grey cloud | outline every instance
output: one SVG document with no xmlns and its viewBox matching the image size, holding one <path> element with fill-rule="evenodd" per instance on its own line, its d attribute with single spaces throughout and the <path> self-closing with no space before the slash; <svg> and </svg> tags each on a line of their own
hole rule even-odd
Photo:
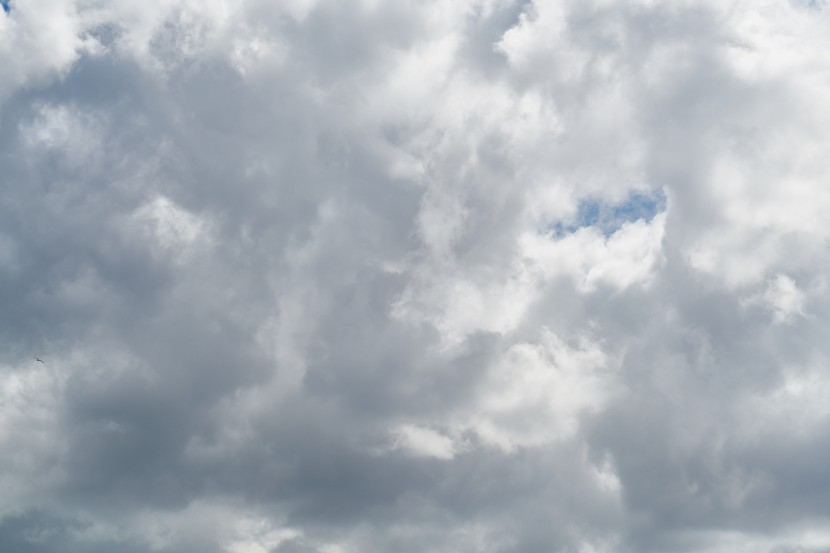
<svg viewBox="0 0 830 553">
<path fill-rule="evenodd" d="M 75 519 L 58 517 L 42 511 L 31 511 L 23 514 L 7 516 L 0 520 L 0 546 L 3 550 L 24 553 L 47 553 L 60 551 L 77 552 L 101 552 L 110 551 L 114 548 L 127 553 L 144 553 L 149 550 L 132 540 L 91 540 L 77 539 L 89 528 L 89 524 Z"/>
<path fill-rule="evenodd" d="M 828 87 L 815 51 L 824 12 L 783 2 L 725 10 L 714 3 L 486 2 L 416 4 L 312 2 L 137 6 L 126 0 L 95 8 L 79 2 L 48 21 L 78 40 L 49 45 L 26 25 L 53 12 L 43 0 L 13 6 L 0 26 L 17 44 L 0 75 L 14 75 L 0 91 L 0 448 L 13 454 L 0 457 L 0 549 L 19 551 L 269 551 L 281 553 L 324 551 L 824 551 L 827 483 L 826 389 L 826 235 L 822 223 L 825 129 L 820 122 Z M 24 36 L 38 55 L 26 66 Z"/>
</svg>

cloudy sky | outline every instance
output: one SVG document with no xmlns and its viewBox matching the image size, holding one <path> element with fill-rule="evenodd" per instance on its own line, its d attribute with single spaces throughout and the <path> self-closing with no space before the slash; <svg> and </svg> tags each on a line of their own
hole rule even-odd
<svg viewBox="0 0 830 553">
<path fill-rule="evenodd" d="M 830 10 L 818 0 L 8 0 L 0 13 L 0 551 L 12 553 L 817 553 L 830 551 Z"/>
</svg>

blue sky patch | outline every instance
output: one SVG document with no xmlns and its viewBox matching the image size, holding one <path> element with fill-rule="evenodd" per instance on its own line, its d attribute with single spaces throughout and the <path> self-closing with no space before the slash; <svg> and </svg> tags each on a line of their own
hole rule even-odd
<svg viewBox="0 0 830 553">
<path fill-rule="evenodd" d="M 9 0 L 0 0 L 0 5 L 2 5 L 3 10 L 6 14 L 10 12 Z"/>
<path fill-rule="evenodd" d="M 558 221 L 548 227 L 555 235 L 560 236 L 574 232 L 581 228 L 592 227 L 598 227 L 606 237 L 611 235 L 626 223 L 640 220 L 651 221 L 655 215 L 665 210 L 666 204 L 666 198 L 662 189 L 650 194 L 632 193 L 623 202 L 616 204 L 605 203 L 595 199 L 590 199 L 580 202 L 576 217 L 569 221 Z"/>
</svg>

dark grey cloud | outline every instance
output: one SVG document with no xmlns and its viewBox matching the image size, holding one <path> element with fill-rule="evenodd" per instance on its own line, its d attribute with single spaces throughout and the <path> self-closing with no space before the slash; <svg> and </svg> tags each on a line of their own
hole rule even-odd
<svg viewBox="0 0 830 553">
<path fill-rule="evenodd" d="M 36 1 L 11 4 L 0 19 L 0 454 L 0 551 L 172 551 L 272 553 L 379 551 L 516 552 L 822 552 L 830 546 L 827 524 L 827 312 L 827 124 L 826 9 L 802 2 L 577 2 L 482 1 L 422 3 L 295 1 L 108 3 Z"/>
</svg>

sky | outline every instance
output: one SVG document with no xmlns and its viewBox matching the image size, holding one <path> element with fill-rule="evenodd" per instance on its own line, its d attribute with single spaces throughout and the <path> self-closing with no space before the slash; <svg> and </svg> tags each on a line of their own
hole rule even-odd
<svg viewBox="0 0 830 553">
<path fill-rule="evenodd" d="M 830 6 L 818 0 L 8 0 L 0 13 L 0 552 L 34 553 L 830 553 L 830 181 Z"/>
</svg>

